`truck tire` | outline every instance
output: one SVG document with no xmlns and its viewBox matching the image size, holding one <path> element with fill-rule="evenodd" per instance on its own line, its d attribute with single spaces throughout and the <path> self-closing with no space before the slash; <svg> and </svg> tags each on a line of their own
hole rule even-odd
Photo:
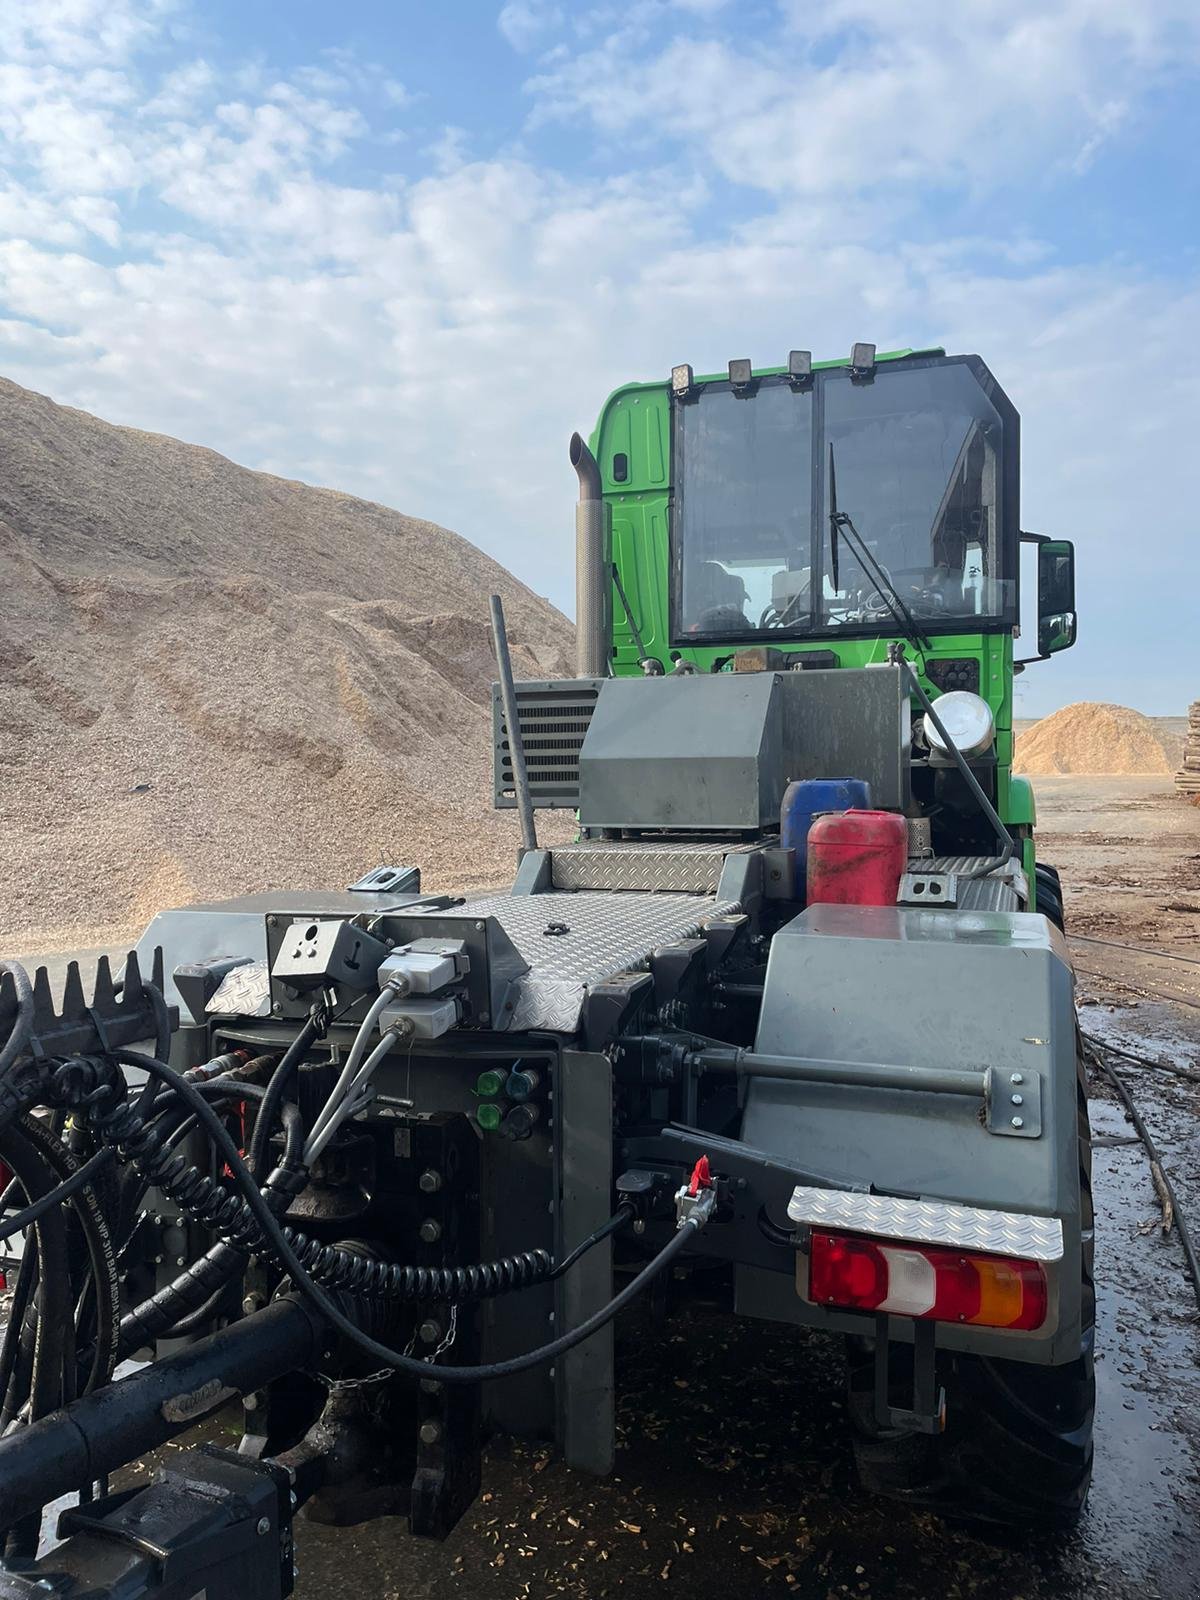
<svg viewBox="0 0 1200 1600">
<path fill-rule="evenodd" d="M 1038 863 L 1035 867 L 1035 881 L 1036 909 L 1043 914 L 1061 931 L 1065 931 L 1064 902 L 1060 876 L 1056 868 Z"/>
<path fill-rule="evenodd" d="M 882 1428 L 874 1417 L 874 1347 L 866 1340 L 848 1340 L 849 1408 L 857 1469 L 866 1490 L 962 1521 L 1009 1525 L 1050 1532 L 1066 1531 L 1079 1519 L 1087 1494 L 1092 1473 L 1095 1388 L 1093 1361 L 1095 1312 L 1090 1128 L 1081 1066 L 1078 1104 L 1082 1240 L 1081 1263 L 1081 1348 L 1076 1360 L 1052 1367 L 950 1352 L 940 1355 L 938 1375 L 947 1395 L 946 1431 L 934 1437 Z M 908 1347 L 892 1347 L 893 1405 L 912 1404 L 912 1354 Z"/>
</svg>

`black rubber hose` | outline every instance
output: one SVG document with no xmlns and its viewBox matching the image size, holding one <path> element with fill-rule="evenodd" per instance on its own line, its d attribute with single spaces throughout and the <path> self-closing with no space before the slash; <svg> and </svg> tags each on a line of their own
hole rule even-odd
<svg viewBox="0 0 1200 1600">
<path fill-rule="evenodd" d="M 249 1154 L 251 1170 L 256 1174 L 264 1171 L 269 1141 L 292 1079 L 309 1047 L 325 1030 L 324 1012 L 315 1008 L 280 1059 L 268 1083 L 265 1096 L 257 1113 Z"/>
<path fill-rule="evenodd" d="M 34 1012 L 34 1000 L 31 982 L 23 966 L 14 961 L 0 960 L 0 971 L 6 971 L 12 976 L 16 991 L 18 1009 L 16 1018 L 8 1038 L 0 1049 L 0 1076 L 7 1070 L 24 1049 L 32 1031 Z"/>
<path fill-rule="evenodd" d="M 156 985 L 143 979 L 142 984 L 143 991 L 150 999 L 156 1022 L 156 1043 L 155 1054 L 156 1058 L 166 1060 L 169 1054 L 171 1037 L 171 1024 L 170 1013 L 162 993 Z"/>
<path fill-rule="evenodd" d="M 66 1380 L 66 1366 L 74 1364 L 74 1337 L 66 1227 L 62 1211 L 54 1208 L 36 1222 L 39 1262 L 39 1280 L 36 1301 L 36 1322 L 32 1332 L 32 1359 L 27 1397 L 19 1365 L 5 1397 L 0 1425 L 5 1427 L 28 1405 L 28 1421 L 35 1421 L 74 1397 Z M 37 1200 L 55 1187 L 55 1176 L 21 1126 L 10 1126 L 5 1132 L 0 1154 L 19 1179 L 31 1200 Z M 40 1509 L 9 1529 L 4 1553 L 13 1560 L 35 1554 L 40 1526 Z"/>
<path fill-rule="evenodd" d="M 238 1245 L 221 1239 L 193 1264 L 121 1318 L 118 1351 L 121 1357 L 164 1338 L 186 1337 L 209 1318 L 223 1302 L 232 1281 L 244 1272 L 250 1253 Z M 298 1108 L 289 1102 L 281 1108 L 286 1139 L 281 1168 L 298 1175 L 302 1173 L 301 1159 L 305 1129 Z M 298 1187 L 296 1183 L 277 1189 L 269 1180 L 263 1191 L 273 1209 L 285 1211 Z M 170 1146 L 170 1140 L 163 1147 L 165 1153 Z M 211 1084 L 198 1086 L 202 1091 Z"/>
<path fill-rule="evenodd" d="M 219 1118 L 199 1094 L 165 1063 L 122 1050 L 111 1052 L 114 1059 L 150 1070 L 179 1091 L 196 1112 L 245 1197 L 245 1208 L 267 1247 L 289 1275 L 295 1287 L 347 1340 L 378 1362 L 416 1379 L 429 1379 L 430 1364 L 380 1342 L 363 1332 L 311 1276 L 256 1184 Z M 586 1340 L 606 1325 L 651 1284 L 693 1240 L 703 1222 L 692 1216 L 622 1291 L 579 1326 L 547 1344 L 503 1362 L 462 1367 L 438 1366 L 438 1382 L 453 1384 L 473 1384 L 513 1375 L 551 1361 Z M 107 1114 L 110 1129 L 106 1133 L 104 1112 L 96 1120 L 105 1137 L 113 1133 L 122 1144 L 129 1140 L 131 1158 L 139 1159 L 134 1147 L 143 1131 L 119 1110 Z"/>
<path fill-rule="evenodd" d="M 559 1279 L 585 1254 L 598 1244 L 618 1231 L 633 1219 L 634 1211 L 632 1205 L 623 1201 L 616 1213 L 573 1249 L 559 1262 L 555 1265 L 549 1276 L 551 1282 Z"/>
<path fill-rule="evenodd" d="M 3 1339 L 0 1343 L 0 1403 L 7 1394 L 17 1365 L 20 1345 L 30 1302 L 37 1278 L 37 1258 L 36 1241 L 32 1241 L 23 1253 L 18 1272 Z"/>
<path fill-rule="evenodd" d="M 154 1336 L 158 1340 L 172 1340 L 190 1338 L 208 1331 L 208 1324 L 221 1315 L 235 1316 L 238 1308 L 236 1274 L 232 1274 L 195 1310 Z"/>
<path fill-rule="evenodd" d="M 158 1132 L 169 1133 L 168 1146 L 176 1143 L 195 1127 L 195 1118 L 188 1113 L 173 1090 L 165 1089 L 150 1074 L 148 1080 L 158 1091 L 149 1115 L 154 1120 L 150 1123 Z M 120 1181 L 120 1204 L 115 1231 L 122 1256 L 132 1242 L 137 1215 L 148 1187 L 132 1169 L 126 1169 Z M 261 1099 L 266 1090 L 260 1085 L 243 1083 L 226 1077 L 199 1082 L 194 1085 L 200 1093 L 214 1098 L 229 1097 Z M 141 1096 L 134 1108 L 140 1106 Z"/>
<path fill-rule="evenodd" d="M 551 1279 L 556 1269 L 551 1253 L 539 1248 L 483 1263 L 440 1268 L 395 1264 L 317 1241 L 298 1231 L 286 1228 L 283 1233 L 308 1271 L 327 1288 L 361 1297 L 404 1301 L 445 1300 L 476 1300 L 526 1288 Z M 140 1330 L 139 1344 L 147 1342 L 152 1329 L 162 1331 L 165 1314 L 188 1315 L 201 1297 L 216 1290 L 218 1263 L 231 1271 L 243 1262 L 228 1253 L 235 1247 L 247 1254 L 261 1248 L 263 1240 L 243 1204 L 180 1160 L 169 1162 L 170 1144 L 155 1125 L 142 1126 L 135 1106 L 131 1114 L 119 1113 L 129 1126 L 117 1139 L 130 1145 L 146 1179 L 223 1236 L 229 1247 L 217 1246 L 175 1283 L 159 1291 L 150 1310 L 135 1314 Z M 275 1174 L 266 1182 L 268 1191 L 276 1182 Z M 117 1052 L 124 1059 L 133 1063 L 128 1052 Z M 128 1319 L 132 1336 L 135 1317 Z M 183 1300 L 174 1299 L 177 1288 Z"/>
<path fill-rule="evenodd" d="M 28 1396 L 11 1391 L 6 1397 L 0 1427 L 7 1426 L 29 1399 L 32 1417 L 37 1417 L 61 1403 L 67 1317 L 70 1311 L 68 1261 L 65 1220 L 60 1210 L 51 1206 L 35 1223 L 38 1253 L 38 1285 L 31 1385 Z M 19 1179 L 27 1195 L 35 1202 L 57 1187 L 55 1176 L 20 1124 L 6 1129 L 0 1144 L 0 1156 Z"/>
<path fill-rule="evenodd" d="M 90 1165 L 92 1178 L 105 1167 L 100 1158 L 109 1152 L 102 1150 L 81 1167 L 77 1167 L 76 1158 L 35 1119 L 27 1116 L 20 1125 L 60 1180 L 51 1198 L 63 1199 L 68 1188 L 73 1208 L 79 1223 L 90 1262 L 90 1278 L 96 1297 L 96 1329 L 92 1345 L 90 1368 L 83 1392 L 88 1392 L 109 1380 L 117 1362 L 117 1345 L 121 1306 L 120 1284 L 114 1244 L 106 1215 L 92 1182 L 79 1180 Z"/>
<path fill-rule="evenodd" d="M 34 1224 L 49 1211 L 72 1197 L 85 1187 L 99 1171 L 114 1159 L 114 1150 L 105 1148 L 96 1153 L 53 1189 L 42 1195 L 40 1199 L 4 1219 L 0 1231 L 0 1243 Z"/>
</svg>

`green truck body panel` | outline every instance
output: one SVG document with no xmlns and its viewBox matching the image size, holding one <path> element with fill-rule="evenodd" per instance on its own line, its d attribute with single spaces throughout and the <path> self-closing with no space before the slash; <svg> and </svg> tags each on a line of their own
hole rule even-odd
<svg viewBox="0 0 1200 1600">
<path fill-rule="evenodd" d="M 672 486 L 672 430 L 670 386 L 667 381 L 626 384 L 609 395 L 589 442 L 601 470 L 604 496 L 611 509 L 613 556 L 646 655 L 658 658 L 669 671 L 673 650 L 669 630 L 671 567 L 669 514 Z M 1013 637 L 1008 630 L 935 635 L 930 648 L 917 656 L 907 647 L 928 693 L 935 698 L 940 691 L 927 670 L 936 661 L 974 659 L 979 665 L 979 692 L 992 710 L 996 729 L 996 808 L 1006 824 L 1031 826 L 1035 819 L 1033 792 L 1027 780 L 1013 775 Z M 898 632 L 881 632 L 877 637 L 781 640 L 777 648 L 788 654 L 832 653 L 839 666 L 857 668 L 884 661 L 890 645 L 903 639 Z M 619 676 L 640 675 L 638 646 L 620 597 L 613 589 L 613 672 Z M 703 672 L 733 651 L 728 646 L 678 647 L 673 651 Z M 876 356 L 876 365 L 916 355 L 944 355 L 942 348 L 897 350 Z M 755 369 L 756 378 L 783 373 L 786 367 Z M 845 367 L 845 360 L 812 364 L 815 370 Z M 696 377 L 696 384 L 724 381 L 725 374 Z M 614 462 L 623 456 L 624 478 L 614 479 Z"/>
</svg>

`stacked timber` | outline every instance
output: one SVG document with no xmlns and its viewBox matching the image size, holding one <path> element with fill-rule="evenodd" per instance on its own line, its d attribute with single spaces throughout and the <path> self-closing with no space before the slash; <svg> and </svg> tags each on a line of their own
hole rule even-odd
<svg viewBox="0 0 1200 1600">
<path fill-rule="evenodd" d="M 1193 796 L 1200 796 L 1200 701 L 1195 701 L 1189 707 L 1188 727 L 1182 765 L 1175 778 L 1175 785 L 1182 793 Z"/>
</svg>

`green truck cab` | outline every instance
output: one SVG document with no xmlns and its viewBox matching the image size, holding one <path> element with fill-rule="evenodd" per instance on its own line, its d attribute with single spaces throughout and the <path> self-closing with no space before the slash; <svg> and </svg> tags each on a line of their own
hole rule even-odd
<svg viewBox="0 0 1200 1600">
<path fill-rule="evenodd" d="M 1032 892 L 1034 797 L 1028 781 L 1013 774 L 1013 677 L 1026 663 L 1013 657 L 1019 630 L 1021 544 L 1038 546 L 1037 661 L 1076 642 L 1073 546 L 1020 531 L 1020 416 L 980 357 L 908 348 L 877 355 L 870 345 L 856 345 L 848 361 L 812 363 L 808 352 L 790 352 L 786 366 L 754 370 L 748 361 L 731 361 L 726 373 L 697 377 L 683 364 L 666 381 L 627 384 L 609 395 L 591 439 L 612 524 L 611 663 L 617 677 L 645 672 L 734 670 L 750 651 L 777 668 L 870 666 L 901 645 L 930 697 L 961 690 L 983 698 L 992 716 L 995 740 L 977 772 L 1004 823 L 1020 838 Z"/>
</svg>

